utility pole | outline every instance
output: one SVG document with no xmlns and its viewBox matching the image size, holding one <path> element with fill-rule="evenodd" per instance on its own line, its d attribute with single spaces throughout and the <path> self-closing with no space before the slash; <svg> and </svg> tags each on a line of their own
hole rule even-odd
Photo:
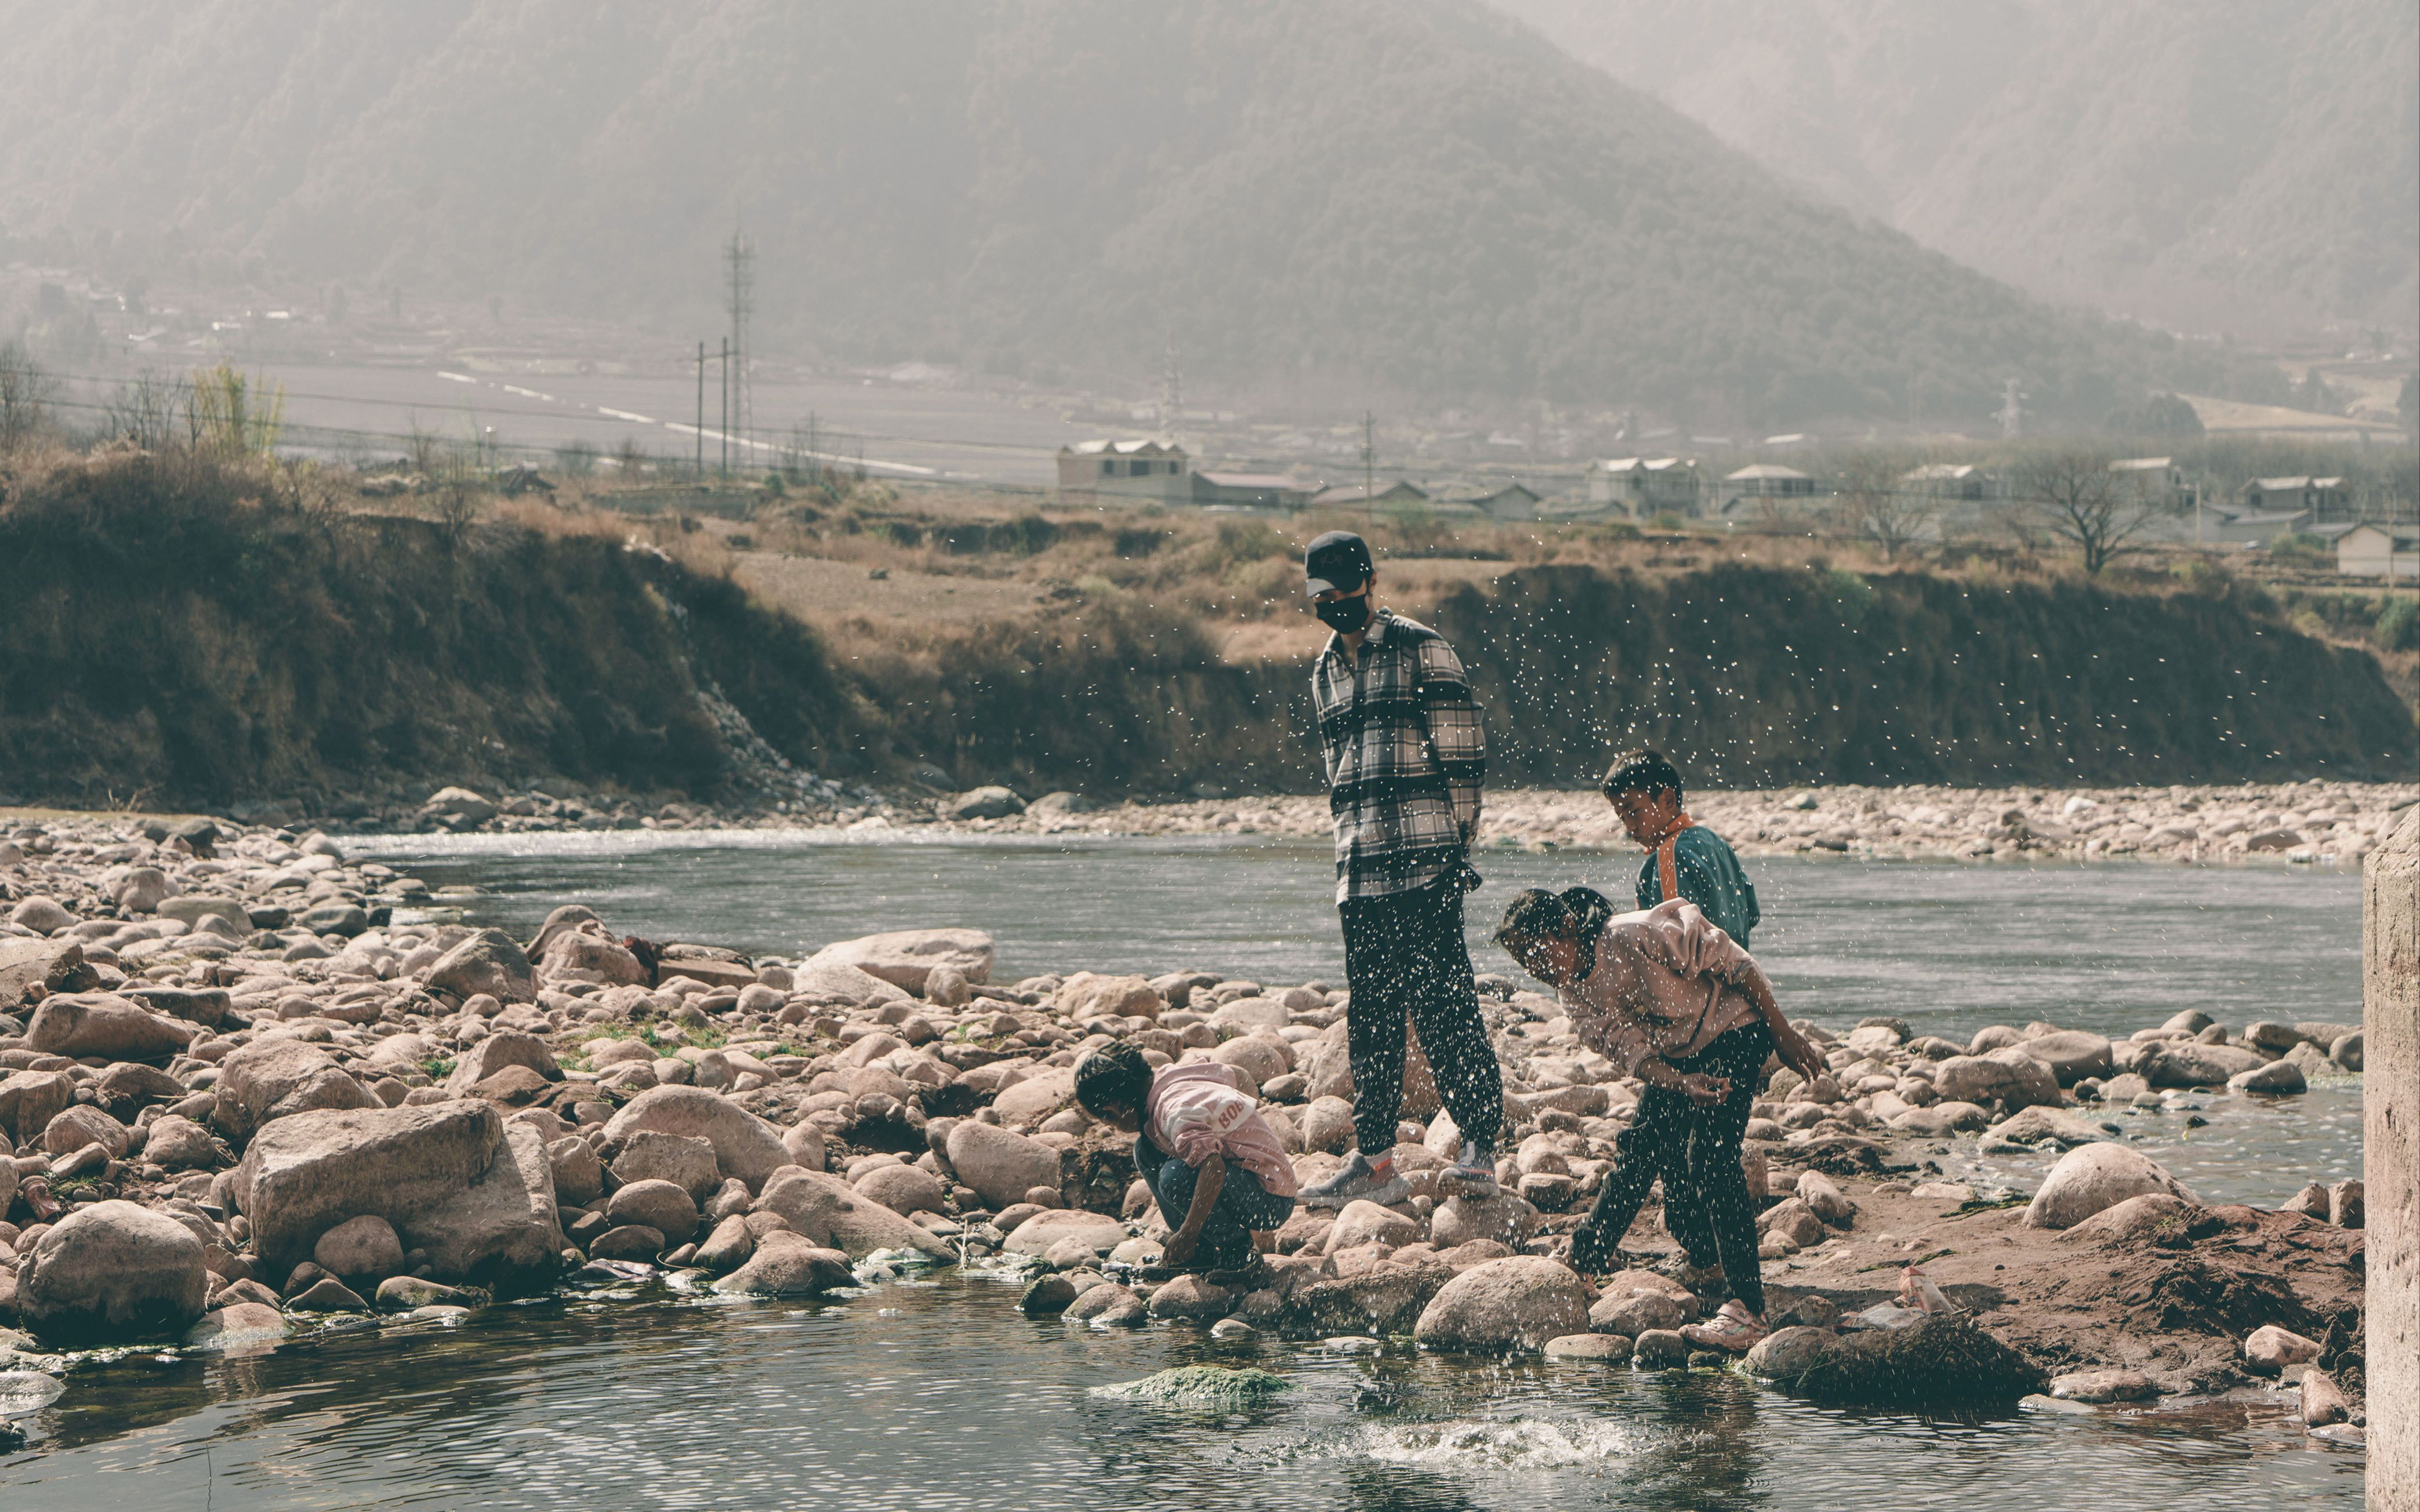
<svg viewBox="0 0 2420 1512">
<path fill-rule="evenodd" d="M 1365 472 L 1364 502 L 1366 517 L 1373 517 L 1374 508 L 1374 415 L 1365 409 L 1364 424 L 1364 442 L 1360 452 Z"/>
<path fill-rule="evenodd" d="M 724 476 L 728 476 L 730 466 L 731 365 L 731 343 L 726 336 L 721 342 L 719 357 L 721 384 L 720 468 Z"/>
<path fill-rule="evenodd" d="M 705 353 L 702 340 L 697 344 L 696 422 L 694 429 L 695 451 L 694 476 L 703 480 L 703 407 Z"/>
<path fill-rule="evenodd" d="M 725 432 L 736 429 L 746 447 L 746 438 L 752 434 L 752 409 L 750 368 L 752 352 L 751 328 L 753 305 L 753 247 L 742 229 L 737 227 L 725 249 L 727 307 L 730 324 L 729 353 L 731 365 L 730 402 Z"/>
</svg>

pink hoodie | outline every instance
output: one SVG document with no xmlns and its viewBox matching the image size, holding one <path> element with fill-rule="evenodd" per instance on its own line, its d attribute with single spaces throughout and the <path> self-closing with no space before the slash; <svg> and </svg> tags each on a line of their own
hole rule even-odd
<svg viewBox="0 0 2420 1512">
<path fill-rule="evenodd" d="M 1197 1167 L 1215 1153 L 1249 1169 L 1272 1196 L 1295 1196 L 1299 1190 L 1295 1174 L 1274 1129 L 1259 1115 L 1254 1099 L 1245 1091 L 1241 1074 L 1220 1062 L 1203 1061 L 1164 1067 L 1156 1072 L 1142 1110 L 1144 1133 L 1154 1146 Z"/>
<path fill-rule="evenodd" d="M 1617 915 L 1606 921 L 1596 942 L 1594 966 L 1589 977 L 1562 991 L 1560 997 L 1583 1042 L 1608 1056 L 1630 1076 L 1650 1055 L 1676 1060 L 1699 1053 L 1722 1034 L 1760 1020 L 1760 1011 L 1742 989 L 1758 967 L 1752 957 L 1686 899 L 1672 899 L 1648 910 Z"/>
</svg>

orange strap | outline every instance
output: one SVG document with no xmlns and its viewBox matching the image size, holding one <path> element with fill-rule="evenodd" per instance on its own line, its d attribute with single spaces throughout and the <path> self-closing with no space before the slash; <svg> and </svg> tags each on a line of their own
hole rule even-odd
<svg viewBox="0 0 2420 1512">
<path fill-rule="evenodd" d="M 1668 902 L 1679 896 L 1676 861 L 1677 838 L 1682 831 L 1694 825 L 1694 820 L 1683 811 L 1671 828 L 1654 845 L 1661 888 L 1661 901 Z"/>
</svg>

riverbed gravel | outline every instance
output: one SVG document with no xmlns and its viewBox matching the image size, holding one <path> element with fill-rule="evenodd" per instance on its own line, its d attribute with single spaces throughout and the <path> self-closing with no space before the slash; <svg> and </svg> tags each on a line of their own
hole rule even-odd
<svg viewBox="0 0 2420 1512">
<path fill-rule="evenodd" d="M 1508 1131 L 1494 1195 L 1448 1195 L 1436 1183 L 1458 1137 L 1415 1050 L 1395 1154 L 1412 1187 L 1399 1205 L 1295 1213 L 1248 1273 L 1166 1277 L 1153 1268 L 1165 1233 L 1122 1138 L 1072 1106 L 1073 1066 L 1089 1048 L 1124 1039 L 1156 1060 L 1217 1059 L 1255 1093 L 1308 1182 L 1351 1149 L 1351 1087 L 1340 986 L 1080 971 L 994 983 L 992 939 L 973 930 L 914 926 L 777 960 L 697 942 L 637 940 L 573 903 L 527 940 L 448 921 L 425 886 L 326 835 L 222 823 L 70 815 L 0 831 L 0 1367 L 57 1371 L 77 1349 L 143 1342 L 251 1350 L 349 1318 L 440 1321 L 498 1297 L 671 1271 L 736 1295 L 815 1296 L 920 1265 L 962 1264 L 1028 1276 L 1021 1305 L 1088 1327 L 1167 1326 L 1345 1339 L 1404 1335 L 1435 1350 L 1544 1350 L 1570 1362 L 1689 1363 L 1673 1329 L 1718 1302 L 1648 1267 L 1669 1245 L 1649 1216 L 1630 1235 L 1631 1270 L 1582 1279 L 1556 1259 L 1609 1166 L 1637 1089 L 1579 1041 L 1556 1002 L 1504 976 L 1482 976 L 1484 1012 L 1506 1075 Z M 2206 1204 L 2126 1142 L 2120 1114 L 2195 1097 L 2291 1098 L 2313 1080 L 2359 1074 L 2359 1026 L 2287 1020 L 2223 1026 L 2189 1008 L 2119 1041 L 2053 1023 L 1997 1026 L 1955 1043 L 1885 1019 L 1810 1026 L 1832 1068 L 1812 1081 L 1769 1067 L 1746 1149 L 1776 1309 L 1798 1342 L 1750 1365 L 1811 1392 L 1876 1399 L 1916 1381 L 1942 1400 L 2039 1391 L 2059 1377 L 2120 1371 L 2126 1392 L 2200 1393 L 2312 1369 L 2359 1429 L 2360 1183 L 2311 1184 L 2282 1211 Z M 2394 791 L 2301 786 L 2197 800 L 2213 844 L 2286 829 L 2333 858 L 2379 837 Z M 1780 846 L 1849 797 L 1829 790 L 1701 804 L 1740 840 Z M 2145 822 L 2140 801 L 2068 794 L 2041 822 L 2114 841 Z M 2033 1192 L 1978 1182 L 1972 1154 L 2001 1150 L 2057 1157 Z M 1929 825 L 1923 790 L 1896 790 L 1889 825 Z M 1494 810 L 1510 834 L 1530 810 L 1512 794 Z M 1582 799 L 1544 795 L 1537 815 L 1577 814 Z M 1861 1339 L 1896 1323 L 1920 1331 L 1916 1342 Z"/>
</svg>

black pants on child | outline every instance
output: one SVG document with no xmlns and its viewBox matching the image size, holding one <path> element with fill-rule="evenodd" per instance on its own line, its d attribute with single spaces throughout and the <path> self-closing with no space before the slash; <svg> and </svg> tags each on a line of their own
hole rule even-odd
<svg viewBox="0 0 2420 1512">
<path fill-rule="evenodd" d="M 1465 934 L 1462 887 L 1451 877 L 1412 892 L 1345 901 L 1341 906 L 1348 986 L 1348 1052 L 1355 1088 L 1355 1122 L 1359 1149 L 1374 1160 L 1395 1144 L 1406 1056 L 1406 1024 L 1416 1028 L 1444 1103 L 1466 1138 L 1492 1149 L 1500 1134 L 1503 1108 L 1501 1073 L 1480 1011 Z"/>
<path fill-rule="evenodd" d="M 1744 1136 L 1763 1063 L 1774 1046 L 1769 1030 L 1760 1022 L 1723 1034 L 1698 1056 L 1670 1062 L 1679 1071 L 1729 1078 L 1731 1093 L 1722 1103 L 1700 1107 L 1683 1091 L 1643 1088 L 1631 1125 L 1617 1138 L 1617 1158 L 1587 1219 L 1572 1239 L 1572 1260 L 1581 1270 L 1599 1270 L 1628 1232 L 1652 1184 L 1663 1180 L 1665 1223 L 1696 1266 L 1719 1262 L 1733 1296 L 1756 1315 L 1763 1312 L 1754 1200 L 1749 1196 L 1741 1164 Z"/>
<path fill-rule="evenodd" d="M 1194 1265 L 1202 1269 L 1232 1269 L 1249 1264 L 1257 1255 L 1252 1232 L 1279 1228 L 1295 1211 L 1295 1198 L 1270 1194 L 1257 1175 L 1231 1159 L 1218 1198 L 1199 1237 Z M 1133 1156 L 1139 1172 L 1151 1187 L 1163 1222 L 1171 1229 L 1182 1226 L 1190 1210 L 1200 1172 L 1196 1168 L 1158 1149 L 1146 1135 L 1136 1138 Z"/>
</svg>

